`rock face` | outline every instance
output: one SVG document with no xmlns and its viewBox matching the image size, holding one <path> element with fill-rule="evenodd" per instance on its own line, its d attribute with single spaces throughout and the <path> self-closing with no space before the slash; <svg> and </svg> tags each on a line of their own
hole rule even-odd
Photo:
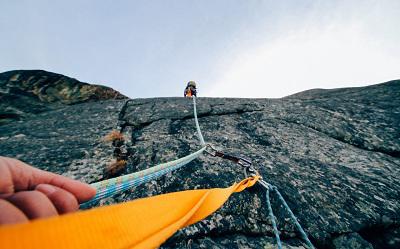
<svg viewBox="0 0 400 249">
<path fill-rule="evenodd" d="M 61 75 L 40 70 L 17 70 L 0 73 L 0 125 L 13 120 L 19 120 L 23 118 L 28 117 L 41 112 L 54 109 L 66 104 L 68 105 L 85 102 L 92 101 L 110 99 L 123 99 L 127 97 L 112 89 L 104 86 L 96 85 L 92 85 L 78 81 L 78 80 Z"/>
<path fill-rule="evenodd" d="M 247 99 L 199 98 L 197 107 L 200 124 L 205 140 L 226 153 L 241 155 L 251 159 L 264 179 L 277 187 L 317 248 L 400 248 L 400 80 L 366 87 L 329 90 L 311 90 L 281 99 Z M 114 160 L 114 148 L 111 144 L 103 142 L 102 138 L 119 124 L 125 126 L 126 149 L 129 156 L 128 165 L 123 173 L 131 173 L 159 163 L 182 157 L 199 148 L 193 117 L 192 100 L 181 98 L 153 98 L 131 100 L 120 116 L 120 111 L 125 102 L 121 100 L 108 100 L 60 106 L 28 118 L 0 126 L 0 155 L 18 158 L 35 166 L 90 183 L 104 178 L 104 168 Z M 257 185 L 250 189 L 232 196 L 223 207 L 205 220 L 181 230 L 163 244 L 163 248 L 275 248 L 273 232 L 267 209 L 265 192 L 262 187 Z M 111 203 L 187 189 L 225 187 L 244 178 L 243 168 L 226 160 L 205 155 L 183 168 L 158 179 L 126 192 L 104 200 L 102 204 Z M 276 196 L 272 193 L 272 205 L 285 248 L 306 248 Z"/>
</svg>

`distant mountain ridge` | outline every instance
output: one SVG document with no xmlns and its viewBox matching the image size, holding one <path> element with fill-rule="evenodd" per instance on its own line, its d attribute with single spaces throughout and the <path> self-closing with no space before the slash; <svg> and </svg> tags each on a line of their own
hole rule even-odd
<svg viewBox="0 0 400 249">
<path fill-rule="evenodd" d="M 389 94 L 393 97 L 400 97 L 400 92 L 398 91 L 400 86 L 400 80 L 393 80 L 387 82 L 360 87 L 350 87 L 330 89 L 313 89 L 307 90 L 284 97 L 286 99 L 316 99 L 320 99 L 336 97 L 341 99 L 346 98 L 347 101 L 358 101 L 367 99 L 372 100 L 371 97 L 373 97 L 375 101 L 379 98 L 378 100 L 386 98 Z M 357 98 L 351 98 L 355 96 Z"/>
<path fill-rule="evenodd" d="M 84 102 L 111 99 L 125 99 L 127 97 L 111 88 L 105 86 L 88 84 L 66 76 L 42 70 L 14 70 L 9 72 L 0 73 L 0 124 L 13 120 L 18 120 L 22 118 L 48 110 L 53 109 L 55 106 L 75 104 Z"/>
</svg>

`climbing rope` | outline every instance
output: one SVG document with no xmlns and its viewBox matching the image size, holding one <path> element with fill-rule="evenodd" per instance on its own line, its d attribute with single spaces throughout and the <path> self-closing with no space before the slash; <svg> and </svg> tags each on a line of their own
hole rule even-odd
<svg viewBox="0 0 400 249">
<path fill-rule="evenodd" d="M 282 249 L 282 244 L 280 238 L 278 229 L 276 223 L 276 219 L 273 213 L 270 201 L 270 191 L 275 191 L 279 199 L 289 214 L 292 221 L 295 225 L 309 249 L 314 249 L 314 247 L 300 224 L 290 208 L 280 193 L 277 187 L 272 185 L 265 181 L 260 177 L 257 182 L 262 186 L 265 187 L 266 191 L 267 206 L 273 229 L 277 244 L 278 249 Z M 242 166 L 243 167 L 245 176 L 248 177 L 248 175 L 253 176 L 258 176 L 260 175 L 257 171 L 253 166 L 251 160 L 241 157 L 228 154 L 217 150 L 210 145 L 207 145 L 206 153 L 214 157 L 218 157 L 232 161 Z"/>
<path fill-rule="evenodd" d="M 189 155 L 179 159 L 169 162 L 160 164 L 150 168 L 141 171 L 126 175 L 114 178 L 91 184 L 97 191 L 95 197 L 81 205 L 81 208 L 86 208 L 90 206 L 100 200 L 114 195 L 120 192 L 126 191 L 128 189 L 141 185 L 166 174 L 172 171 L 184 166 L 193 160 L 199 157 L 205 149 L 205 146 L 197 151 Z"/>
<path fill-rule="evenodd" d="M 273 212 L 270 201 L 270 197 L 269 192 L 270 194 L 270 190 L 268 187 L 266 190 L 267 205 L 269 213 L 269 217 L 270 217 L 273 228 L 273 229 L 277 243 L 278 249 L 282 249 L 282 246 L 280 238 L 278 229 L 276 223 L 276 219 L 273 213 Z"/>
<path fill-rule="evenodd" d="M 310 241 L 290 208 L 276 187 L 268 183 L 261 178 L 249 159 L 227 154 L 214 148 L 209 144 L 205 143 L 198 121 L 196 105 L 196 97 L 192 96 L 195 123 L 198 137 L 202 148 L 191 154 L 182 158 L 169 162 L 160 164 L 145 170 L 99 182 L 92 184 L 93 187 L 97 189 L 96 197 L 81 205 L 82 208 L 88 207 L 99 200 L 140 185 L 162 176 L 187 164 L 198 157 L 204 152 L 205 152 L 214 157 L 218 157 L 232 161 L 242 166 L 246 177 L 249 173 L 251 177 L 259 177 L 258 182 L 260 185 L 266 188 L 266 192 L 267 206 L 278 248 L 281 249 L 282 245 L 280 238 L 275 216 L 274 216 L 270 201 L 270 191 L 275 191 L 279 199 L 289 214 L 292 221 L 300 233 L 308 248 L 314 249 L 314 247 Z M 122 108 L 118 119 L 121 121 L 126 110 L 129 101 L 126 101 Z"/>
<path fill-rule="evenodd" d="M 265 189 L 266 187 L 267 197 L 267 204 L 269 208 L 269 215 L 274 226 L 274 227 L 274 231 L 278 246 L 279 249 L 281 249 L 281 244 L 278 231 L 275 223 L 275 225 L 274 225 L 275 221 L 274 215 L 273 215 L 271 206 L 270 202 L 269 191 L 275 191 L 279 199 L 285 208 L 289 215 L 292 221 L 293 222 L 300 233 L 308 248 L 310 249 L 314 249 L 314 247 L 307 235 L 298 221 L 296 217 L 280 193 L 277 187 L 266 182 L 262 179 L 257 180 Z"/>
<path fill-rule="evenodd" d="M 205 146 L 206 145 L 203 137 L 201 131 L 198 121 L 197 115 L 196 102 L 196 98 L 197 97 L 193 96 L 193 103 L 194 111 L 194 115 L 196 126 L 197 131 L 201 146 Z"/>
<path fill-rule="evenodd" d="M 196 151 L 182 158 L 169 162 L 160 164 L 150 168 L 141 171 L 110 179 L 97 182 L 90 185 L 96 189 L 96 195 L 90 200 L 80 205 L 81 208 L 87 208 L 102 199 L 112 196 L 116 194 L 127 190 L 131 188 L 136 187 L 142 184 L 158 178 L 170 172 L 180 168 L 186 165 L 193 160 L 197 158 L 204 152 L 206 148 L 204 140 L 200 128 L 197 117 L 196 103 L 196 99 L 197 98 L 193 97 L 194 114 L 196 127 L 200 143 L 203 147 Z M 119 120 L 122 119 L 121 113 L 125 113 L 129 100 L 123 106 L 119 116 Z"/>
</svg>

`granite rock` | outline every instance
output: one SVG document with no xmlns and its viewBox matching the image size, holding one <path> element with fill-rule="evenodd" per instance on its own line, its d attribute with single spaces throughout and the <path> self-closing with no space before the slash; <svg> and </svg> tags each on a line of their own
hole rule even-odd
<svg viewBox="0 0 400 249">
<path fill-rule="evenodd" d="M 266 181 L 277 187 L 317 248 L 400 248 L 400 80 L 366 87 L 329 90 L 312 90 L 280 99 L 197 98 L 197 107 L 200 124 L 205 140 L 221 150 L 249 158 Z M 141 170 L 156 164 L 184 156 L 199 148 L 194 122 L 191 99 L 176 98 L 131 99 L 120 114 L 126 100 L 100 100 L 69 105 L 62 104 L 20 120 L 16 120 L 0 126 L 0 154 L 20 159 L 37 167 L 90 183 L 104 178 L 104 169 L 114 159 L 112 146 L 101 139 L 118 125 L 124 126 L 125 144 L 129 152 L 128 165 L 122 174 Z M 268 216 L 264 189 L 258 185 L 232 196 L 223 207 L 206 219 L 179 231 L 164 244 L 161 248 L 274 248 L 275 244 L 271 222 Z M 243 170 L 240 166 L 219 158 L 204 155 L 181 169 L 131 190 L 103 200 L 101 204 L 113 203 L 176 191 L 202 188 L 225 187 L 244 178 Z M 274 194 L 271 199 L 284 247 L 289 248 L 307 248 Z"/>
</svg>

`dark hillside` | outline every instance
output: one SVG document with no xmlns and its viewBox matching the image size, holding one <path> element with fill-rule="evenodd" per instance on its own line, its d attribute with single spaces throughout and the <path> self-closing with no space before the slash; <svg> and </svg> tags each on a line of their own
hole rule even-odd
<svg viewBox="0 0 400 249">
<path fill-rule="evenodd" d="M 2 73 L 0 73 L 0 125 L 9 121 L 16 120 L 20 120 L 26 117 L 30 117 L 38 113 L 60 107 L 62 105 L 68 105 L 91 101 L 95 101 L 109 99 L 123 99 L 127 97 L 108 87 L 97 85 L 93 85 L 81 82 L 75 79 L 62 75 L 41 70 L 15 70 Z"/>
</svg>

